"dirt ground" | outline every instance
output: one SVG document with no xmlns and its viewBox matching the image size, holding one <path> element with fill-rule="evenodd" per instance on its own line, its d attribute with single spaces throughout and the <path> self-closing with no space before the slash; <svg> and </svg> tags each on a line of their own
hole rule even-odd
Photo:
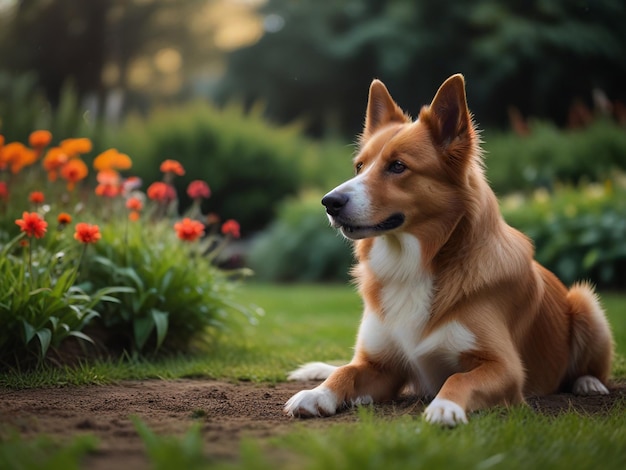
<svg viewBox="0 0 626 470">
<path fill-rule="evenodd" d="M 282 415 L 282 406 L 291 395 L 300 389 L 313 387 L 314 383 L 282 383 L 275 385 L 247 383 L 232 383 L 208 380 L 181 380 L 169 381 L 152 380 L 122 382 L 112 385 L 20 390 L 0 389 L 0 438 L 7 429 L 16 429 L 22 436 L 29 437 L 44 433 L 62 439 L 81 434 L 96 435 L 99 441 L 98 451 L 87 458 L 85 468 L 94 469 L 129 468 L 137 469 L 150 468 L 143 445 L 129 416 L 138 416 L 158 435 L 183 435 L 194 422 L 200 422 L 207 455 L 217 458 L 236 459 L 241 437 L 265 438 L 289 431 L 297 421 Z M 591 414 L 610 413 L 615 404 L 626 397 L 626 383 L 613 384 L 610 396 L 583 397 L 561 394 L 529 400 L 529 405 L 539 413 L 553 414 L 572 409 Z M 388 417 L 408 413 L 418 416 L 424 405 L 413 397 L 405 397 L 393 403 L 377 405 L 377 411 Z M 334 423 L 356 421 L 356 413 L 348 411 L 331 418 L 305 421 L 307 426 L 323 427 Z"/>
</svg>

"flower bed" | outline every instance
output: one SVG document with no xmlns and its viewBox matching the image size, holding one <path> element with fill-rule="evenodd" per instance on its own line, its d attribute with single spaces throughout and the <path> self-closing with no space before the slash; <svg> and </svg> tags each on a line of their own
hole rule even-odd
<svg viewBox="0 0 626 470">
<path fill-rule="evenodd" d="M 67 139 L 51 147 L 52 135 L 45 130 L 31 133 L 28 145 L 17 142 L 5 143 L 0 135 L 0 341 L 0 366 L 38 363 L 58 353 L 62 344 L 71 338 L 79 340 L 86 352 L 97 336 L 101 352 L 125 352 L 135 356 L 164 351 L 184 351 L 209 337 L 208 332 L 220 329 L 234 311 L 251 314 L 232 301 L 230 276 L 217 267 L 217 254 L 230 239 L 239 237 L 239 224 L 232 219 L 222 223 L 216 214 L 202 215 L 200 202 L 211 195 L 209 185 L 201 180 L 193 180 L 186 191 L 194 203 L 182 218 L 177 212 L 177 193 L 172 179 L 185 177 L 185 169 L 177 160 L 167 159 L 161 165 L 162 181 L 153 182 L 144 194 L 140 179 L 125 174 L 132 166 L 132 158 L 113 148 L 95 156 L 91 165 L 97 174 L 90 181 L 86 157 L 93 149 L 88 138 Z"/>
</svg>

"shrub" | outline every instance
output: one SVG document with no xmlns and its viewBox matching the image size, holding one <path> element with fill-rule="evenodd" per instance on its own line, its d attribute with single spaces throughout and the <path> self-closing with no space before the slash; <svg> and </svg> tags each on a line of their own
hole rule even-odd
<svg viewBox="0 0 626 470">
<path fill-rule="evenodd" d="M 528 235 L 535 242 L 537 259 L 566 283 L 571 283 L 577 280 L 589 279 L 602 288 L 626 288 L 626 280 L 622 274 L 626 267 L 626 182 L 623 177 L 617 177 L 612 180 L 607 180 L 604 185 L 596 184 L 589 184 L 577 186 L 558 186 L 552 194 L 544 190 L 537 190 L 530 196 L 512 195 L 502 199 L 502 208 L 508 222 Z"/>
<path fill-rule="evenodd" d="M 80 259 L 75 242 L 66 237 L 56 243 L 58 251 L 50 250 L 38 245 L 34 247 L 35 239 L 28 240 L 23 232 L 3 246 L 0 252 L 0 333 L 0 365 L 29 365 L 43 361 L 50 349 L 56 349 L 67 339 L 74 338 L 93 343 L 91 338 L 83 333 L 83 329 L 98 315 L 94 308 L 101 302 L 118 302 L 109 295 L 124 290 L 107 285 L 89 294 L 75 284 Z"/>
<path fill-rule="evenodd" d="M 111 285 L 128 287 L 130 291 L 114 295 L 119 301 L 115 304 L 100 304 L 97 308 L 100 314 L 95 324 L 101 329 L 100 335 L 110 350 L 124 350 L 136 355 L 153 353 L 160 349 L 167 351 L 185 351 L 208 339 L 209 333 L 223 329 L 235 313 L 241 313 L 251 318 L 251 312 L 243 306 L 237 305 L 232 296 L 233 284 L 227 275 L 210 262 L 216 253 L 210 253 L 217 240 L 211 236 L 200 243 L 185 243 L 177 238 L 169 220 L 151 222 L 147 228 L 141 223 L 131 223 L 119 220 L 117 224 L 107 224 L 102 233 L 102 239 L 94 248 L 93 255 L 86 258 L 80 279 L 82 288 L 89 292 L 96 291 Z"/>
<path fill-rule="evenodd" d="M 240 107 L 232 106 L 220 110 L 205 103 L 194 103 L 176 108 L 156 112 L 146 119 L 130 118 L 115 137 L 115 145 L 134 157 L 134 171 L 146 181 L 158 179 L 158 169 L 154 163 L 167 158 L 174 158 L 182 163 L 191 179 L 202 178 L 211 182 L 212 197 L 202 206 L 206 210 L 237 219 L 248 232 L 262 228 L 275 216 L 274 207 L 279 200 L 297 191 L 302 181 L 301 162 L 307 151 L 296 127 L 274 127 L 262 119 L 259 110 L 245 114 Z M 182 191 L 183 180 L 179 180 L 178 185 L 183 212 L 190 201 Z"/>
<path fill-rule="evenodd" d="M 315 281 L 347 280 L 352 259 L 350 246 L 334 229 L 330 228 L 320 202 L 321 196 L 316 193 L 309 193 L 299 198 L 287 200 L 279 207 L 279 216 L 253 243 L 248 260 L 252 269 L 260 279 L 275 281 L 304 281 L 308 282 Z"/>
<path fill-rule="evenodd" d="M 555 182 L 574 184 L 585 182 L 602 182 L 616 170 L 626 170 L 626 133 L 622 127 L 610 121 L 598 120 L 584 130 L 561 130 L 549 123 L 537 121 L 531 123 L 531 135 L 523 137 L 510 133 L 494 133 L 486 132 L 485 141 L 487 175 L 491 185 L 497 193 L 504 194 L 519 190 L 531 190 L 538 187 L 551 188 Z"/>
</svg>

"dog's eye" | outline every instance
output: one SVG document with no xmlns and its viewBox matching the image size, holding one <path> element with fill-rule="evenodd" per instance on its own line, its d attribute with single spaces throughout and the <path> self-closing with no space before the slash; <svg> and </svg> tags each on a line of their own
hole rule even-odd
<svg viewBox="0 0 626 470">
<path fill-rule="evenodd" d="M 396 160 L 391 163 L 388 168 L 388 171 L 392 173 L 399 174 L 405 171 L 407 167 L 406 166 L 405 164 L 400 161 Z"/>
<path fill-rule="evenodd" d="M 363 164 L 364 163 L 360 162 L 355 165 L 355 173 L 358 174 L 361 170 L 363 166 Z"/>
</svg>

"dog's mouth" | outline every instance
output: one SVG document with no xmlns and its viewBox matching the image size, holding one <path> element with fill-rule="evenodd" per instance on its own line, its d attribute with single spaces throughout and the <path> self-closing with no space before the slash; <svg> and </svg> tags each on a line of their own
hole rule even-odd
<svg viewBox="0 0 626 470">
<path fill-rule="evenodd" d="M 372 237 L 397 228 L 403 224 L 405 219 L 404 215 L 400 213 L 397 213 L 392 215 L 383 221 L 377 224 L 368 226 L 352 225 L 336 218 L 335 217 L 333 225 L 339 228 L 345 237 L 352 239 L 359 239 Z"/>
</svg>

